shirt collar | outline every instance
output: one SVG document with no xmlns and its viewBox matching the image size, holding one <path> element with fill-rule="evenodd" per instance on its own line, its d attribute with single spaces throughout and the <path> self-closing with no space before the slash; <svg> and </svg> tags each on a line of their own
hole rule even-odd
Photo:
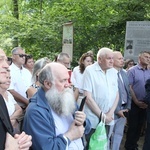
<svg viewBox="0 0 150 150">
<path fill-rule="evenodd" d="M 147 66 L 146 68 L 144 68 L 139 64 L 137 64 L 138 69 L 143 70 L 147 70 Z"/>
<path fill-rule="evenodd" d="M 95 62 L 95 70 L 96 70 L 99 71 L 97 70 L 103 71 L 99 64 L 97 63 L 99 62 Z"/>
<path fill-rule="evenodd" d="M 41 87 L 40 87 L 37 92 L 37 93 L 33 96 L 33 100 L 34 102 L 34 96 L 35 96 L 36 97 L 37 105 L 39 105 L 41 107 L 45 108 L 49 110 L 49 105 L 47 100 L 45 96 L 45 92 L 43 88 Z M 31 100 L 32 102 L 32 97 Z"/>
<path fill-rule="evenodd" d="M 21 69 L 19 67 L 13 63 L 11 65 L 15 70 L 22 70 L 23 69 L 23 65 L 21 68 Z"/>
</svg>

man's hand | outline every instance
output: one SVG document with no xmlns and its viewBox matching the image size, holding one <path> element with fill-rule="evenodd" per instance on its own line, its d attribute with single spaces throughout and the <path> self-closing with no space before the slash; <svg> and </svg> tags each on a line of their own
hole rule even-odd
<svg viewBox="0 0 150 150">
<path fill-rule="evenodd" d="M 138 100 L 138 102 L 137 100 L 135 104 L 140 108 L 145 109 L 149 106 L 147 104 L 143 102 Z"/>
<path fill-rule="evenodd" d="M 18 140 L 14 139 L 14 137 L 13 137 L 8 133 L 6 133 L 6 139 L 5 146 L 5 150 L 19 150 L 19 147 Z"/>
<path fill-rule="evenodd" d="M 124 112 L 128 112 L 129 110 L 128 109 L 125 109 L 118 111 L 117 115 L 120 117 L 127 118 L 124 116 Z"/>
<path fill-rule="evenodd" d="M 29 149 L 32 144 L 32 140 L 31 142 L 32 138 L 30 135 L 25 134 L 25 132 L 20 133 L 22 134 L 17 134 L 13 137 L 18 141 L 19 146 L 19 150 L 29 150 Z"/>
<path fill-rule="evenodd" d="M 75 114 L 75 124 L 78 126 L 83 125 L 84 122 L 86 118 L 86 114 L 84 112 L 80 111 L 76 111 Z"/>
<path fill-rule="evenodd" d="M 32 138 L 32 137 L 26 134 L 24 133 L 26 132 L 22 132 L 20 135 L 16 134 L 13 138 L 8 132 L 6 135 L 6 137 L 5 150 L 29 150 L 29 149 L 32 144 L 31 140 Z"/>
<path fill-rule="evenodd" d="M 68 138 L 69 138 L 70 141 L 72 141 L 82 137 L 84 133 L 85 127 L 84 129 L 83 125 L 78 126 L 74 123 L 76 122 L 74 121 L 67 132 L 63 135 Z"/>
<path fill-rule="evenodd" d="M 105 113 L 107 114 L 103 114 L 107 117 L 106 118 L 105 122 L 108 123 L 112 121 L 114 119 L 112 114 L 109 112 Z M 103 121 L 103 118 L 102 119 Z"/>
</svg>

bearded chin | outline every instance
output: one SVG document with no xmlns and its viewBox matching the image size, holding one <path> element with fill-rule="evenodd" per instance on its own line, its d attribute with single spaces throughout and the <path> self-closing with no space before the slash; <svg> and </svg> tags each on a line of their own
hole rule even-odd
<svg viewBox="0 0 150 150">
<path fill-rule="evenodd" d="M 63 92 L 59 92 L 54 86 L 52 87 L 51 88 L 51 89 L 47 91 L 45 96 L 48 101 L 48 102 L 50 106 L 53 110 L 53 111 L 59 115 L 65 116 L 69 116 L 71 113 L 72 115 L 75 110 L 75 99 L 73 93 L 73 92 L 70 88 L 66 88 Z"/>
</svg>

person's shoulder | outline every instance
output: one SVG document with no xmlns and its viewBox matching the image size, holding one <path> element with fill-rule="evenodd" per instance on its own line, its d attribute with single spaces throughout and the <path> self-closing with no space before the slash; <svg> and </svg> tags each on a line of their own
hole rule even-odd
<svg viewBox="0 0 150 150">
<path fill-rule="evenodd" d="M 26 110 L 26 112 L 32 112 L 33 110 L 33 112 L 37 110 L 39 110 L 37 103 L 37 101 L 36 97 L 32 96 L 34 97 L 30 98 L 28 106 Z"/>
<path fill-rule="evenodd" d="M 100 67 L 98 63 L 96 61 L 95 63 L 86 67 L 87 70 L 91 70 L 100 69 Z"/>
<path fill-rule="evenodd" d="M 7 92 L 8 96 L 11 100 L 15 100 L 13 95 L 8 91 Z"/>
<path fill-rule="evenodd" d="M 26 73 L 31 75 L 30 71 L 24 67 L 22 66 L 23 71 L 26 72 Z"/>
<path fill-rule="evenodd" d="M 75 71 L 79 70 L 79 66 L 75 66 L 77 67 L 74 67 L 73 72 L 75 72 Z"/>
<path fill-rule="evenodd" d="M 130 67 L 127 72 L 127 73 L 134 72 L 135 72 L 135 71 L 140 69 L 140 66 L 139 65 L 135 65 L 135 66 Z"/>
<path fill-rule="evenodd" d="M 32 103 L 36 103 L 37 101 L 38 98 L 39 100 L 38 90 L 30 99 L 29 101 Z"/>
<path fill-rule="evenodd" d="M 118 73 L 117 68 L 116 70 L 113 66 L 113 68 L 108 69 L 108 71 L 112 71 L 113 72 Z"/>
<path fill-rule="evenodd" d="M 121 69 L 120 72 L 123 74 L 127 75 L 127 71 L 125 69 Z"/>
<path fill-rule="evenodd" d="M 107 72 L 113 75 L 113 74 L 116 75 L 117 75 L 118 72 L 119 71 L 114 68 L 111 68 L 107 70 Z"/>
<path fill-rule="evenodd" d="M 30 102 L 33 106 L 33 104 L 38 106 L 38 107 L 42 106 L 40 107 L 46 107 L 46 103 L 45 100 L 46 102 L 45 98 L 46 100 L 45 95 L 45 91 L 41 88 L 39 88 L 35 94 L 30 98 Z"/>
<path fill-rule="evenodd" d="M 11 69 L 10 73 L 17 71 L 15 70 L 19 70 L 19 69 L 13 62 L 9 67 L 10 71 Z"/>
</svg>

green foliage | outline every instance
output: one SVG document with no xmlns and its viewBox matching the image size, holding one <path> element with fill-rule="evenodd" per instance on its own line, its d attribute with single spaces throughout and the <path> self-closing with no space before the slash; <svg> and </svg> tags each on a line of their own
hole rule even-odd
<svg viewBox="0 0 150 150">
<path fill-rule="evenodd" d="M 115 50 L 119 50 L 123 52 L 125 33 L 126 21 L 135 20 L 141 21 L 142 20 L 150 20 L 150 6 L 148 0 L 93 0 L 37 0 L 18 0 L 18 7 L 19 19 L 14 18 L 14 0 L 0 0 L 0 20 L 1 18 L 0 27 L 0 47 L 6 50 L 9 56 L 12 48 L 17 44 L 25 49 L 27 53 L 31 53 L 37 59 L 46 56 L 53 60 L 55 55 L 62 51 L 62 25 L 69 21 L 73 21 L 74 31 L 74 50 L 73 65 L 75 65 L 81 55 L 88 50 L 92 50 L 96 54 L 99 48 L 104 46 L 112 48 Z"/>
</svg>

